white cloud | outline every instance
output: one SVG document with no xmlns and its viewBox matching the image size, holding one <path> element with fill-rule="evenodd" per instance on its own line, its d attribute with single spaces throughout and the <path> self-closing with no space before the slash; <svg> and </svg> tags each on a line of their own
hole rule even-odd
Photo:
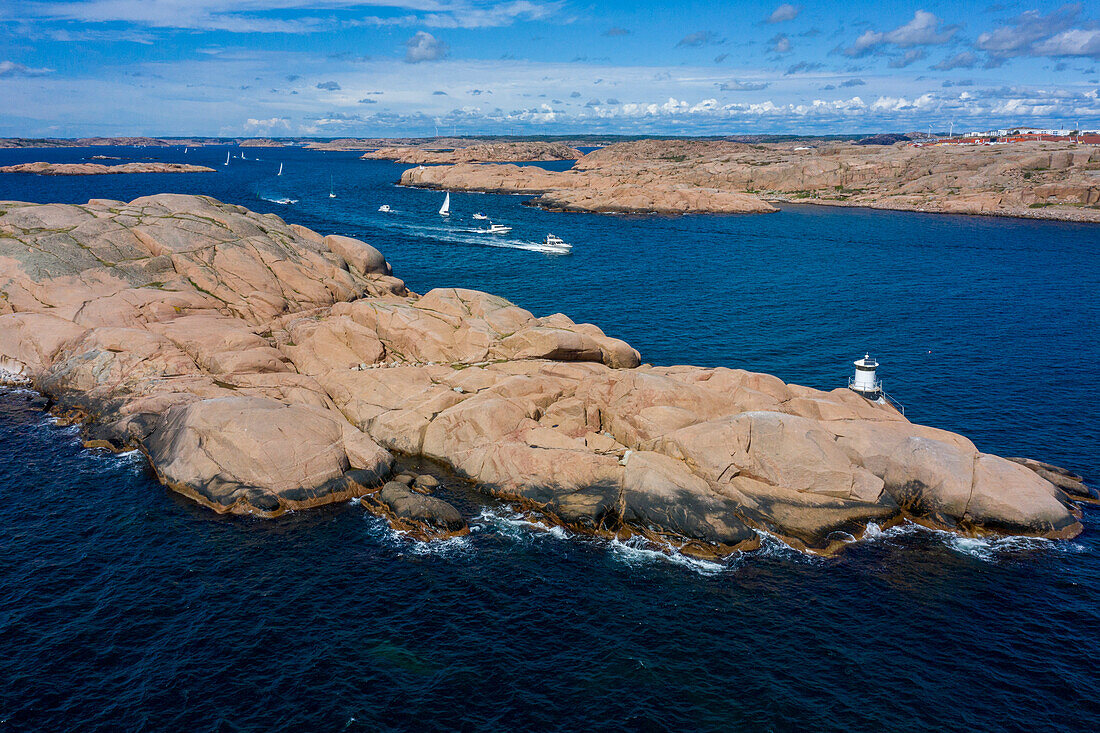
<svg viewBox="0 0 1100 733">
<path fill-rule="evenodd" d="M 406 48 L 405 61 L 409 63 L 415 63 L 438 60 L 444 58 L 448 52 L 448 45 L 437 39 L 431 34 L 425 31 L 419 31 L 405 42 Z"/>
<path fill-rule="evenodd" d="M 790 52 L 792 47 L 789 38 L 784 34 L 779 34 L 770 39 L 771 47 L 771 51 L 778 54 L 782 54 Z"/>
<path fill-rule="evenodd" d="M 801 6 L 795 6 L 789 3 L 785 3 L 778 6 L 765 22 L 773 24 L 792 20 L 798 16 L 801 10 Z"/>
<path fill-rule="evenodd" d="M 857 57 L 865 55 L 884 45 L 891 44 L 903 48 L 932 45 L 943 45 L 954 37 L 958 30 L 956 26 L 943 26 L 941 20 L 932 13 L 922 10 L 917 10 L 909 22 L 888 32 L 879 32 L 868 30 L 859 36 L 852 46 L 844 50 L 844 54 L 851 57 Z"/>
<path fill-rule="evenodd" d="M 1100 29 L 1073 29 L 1058 34 L 1036 45 L 1033 52 L 1039 55 L 1055 57 L 1068 56 L 1084 56 L 1100 59 Z"/>
<path fill-rule="evenodd" d="M 269 135 L 276 131 L 285 132 L 289 132 L 290 128 L 289 119 L 280 117 L 274 117 L 267 119 L 260 119 L 248 118 L 244 124 L 244 128 L 247 134 L 264 135 Z"/>
<path fill-rule="evenodd" d="M 53 70 L 48 68 L 32 68 L 22 64 L 13 62 L 9 60 L 0 61 L 0 78 L 43 76 L 52 73 Z"/>
<path fill-rule="evenodd" d="M 473 28 L 506 26 L 518 21 L 543 20 L 560 12 L 565 3 L 561 0 L 535 2 L 531 0 L 507 0 L 499 2 L 483 2 L 475 0 L 235 0 L 231 3 L 224 0 L 83 0 L 64 2 L 40 2 L 26 4 L 26 19 L 69 20 L 87 23 L 126 22 L 153 28 L 167 28 L 246 33 L 308 33 L 331 29 L 340 25 L 421 25 L 432 27 Z M 387 17 L 369 17 L 355 21 L 339 20 L 330 15 L 333 10 L 354 10 L 363 8 L 382 8 L 407 12 L 403 15 Z M 298 18 L 271 17 L 278 11 L 295 11 Z M 315 12 L 315 18 L 297 14 Z"/>
<path fill-rule="evenodd" d="M 1038 53 L 1035 44 L 1050 41 L 1055 36 L 1070 28 L 1080 13 L 1081 5 L 1066 5 L 1044 16 L 1038 11 L 1033 10 L 1025 12 L 991 31 L 980 34 L 974 45 L 994 58 L 1005 58 Z"/>
</svg>

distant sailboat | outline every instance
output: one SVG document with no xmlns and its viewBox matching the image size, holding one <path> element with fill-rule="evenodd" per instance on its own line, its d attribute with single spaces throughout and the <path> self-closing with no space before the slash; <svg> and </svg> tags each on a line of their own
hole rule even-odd
<svg viewBox="0 0 1100 733">
<path fill-rule="evenodd" d="M 283 174 L 283 163 L 280 163 L 280 166 L 277 175 L 280 176 Z"/>
<path fill-rule="evenodd" d="M 240 157 L 242 160 L 246 160 L 247 159 L 244 152 L 242 150 Z"/>
<path fill-rule="evenodd" d="M 330 176 L 330 190 L 329 197 L 330 199 L 335 198 L 336 198 L 336 194 L 334 193 L 333 182 L 332 176 Z"/>
<path fill-rule="evenodd" d="M 440 216 L 450 216 L 450 201 L 449 192 L 447 192 L 444 202 L 442 206 L 439 211 Z"/>
<path fill-rule="evenodd" d="M 231 152 L 227 151 L 227 156 L 226 160 L 224 164 L 226 166 L 228 166 L 230 158 L 230 153 Z"/>
<path fill-rule="evenodd" d="M 184 154 L 187 154 L 188 152 L 188 148 L 186 147 L 185 146 Z"/>
</svg>

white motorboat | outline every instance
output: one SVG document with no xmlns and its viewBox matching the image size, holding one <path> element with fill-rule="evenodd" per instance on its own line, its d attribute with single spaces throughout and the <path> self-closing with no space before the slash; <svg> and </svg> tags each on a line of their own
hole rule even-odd
<svg viewBox="0 0 1100 733">
<path fill-rule="evenodd" d="M 472 218 L 476 220 L 487 220 L 488 218 L 487 216 L 482 213 L 478 212 L 478 213 L 473 214 Z"/>
<path fill-rule="evenodd" d="M 392 208 L 387 204 L 382 204 L 378 209 L 379 212 L 388 213 L 392 212 Z"/>
<path fill-rule="evenodd" d="M 281 197 L 277 198 L 267 199 L 270 201 L 277 204 L 286 205 L 294 204 L 298 202 L 298 199 L 295 199 L 287 197 Z"/>
<path fill-rule="evenodd" d="M 444 201 L 438 213 L 442 216 L 450 216 L 450 197 L 448 191 Z"/>
<path fill-rule="evenodd" d="M 553 234 L 547 234 L 546 238 L 543 243 L 544 247 L 550 250 L 565 252 L 571 251 L 572 245 Z"/>
<path fill-rule="evenodd" d="M 511 232 L 512 228 L 504 225 L 491 223 L 488 229 L 479 230 L 490 234 L 506 234 Z"/>
</svg>

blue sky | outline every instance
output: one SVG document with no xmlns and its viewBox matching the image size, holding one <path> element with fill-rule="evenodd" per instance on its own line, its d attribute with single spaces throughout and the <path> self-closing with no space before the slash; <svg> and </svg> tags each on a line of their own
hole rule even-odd
<svg viewBox="0 0 1100 733">
<path fill-rule="evenodd" d="M 838 133 L 954 127 L 958 130 L 1015 124 L 1100 127 L 1100 5 L 1080 3 L 835 2 L 620 2 L 445 0 L 82 0 L 2 0 L 0 18 L 0 135 L 251 135 L 384 136 L 447 133 L 639 134 Z"/>
</svg>

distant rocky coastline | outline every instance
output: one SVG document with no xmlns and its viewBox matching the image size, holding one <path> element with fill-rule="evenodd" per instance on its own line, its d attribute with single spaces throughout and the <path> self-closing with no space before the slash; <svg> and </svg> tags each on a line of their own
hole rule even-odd
<svg viewBox="0 0 1100 733">
<path fill-rule="evenodd" d="M 996 146 L 956 146 L 862 145 L 846 142 L 822 142 L 818 144 L 750 144 L 713 140 L 647 140 L 617 143 L 583 156 L 569 172 L 550 171 L 531 166 L 515 167 L 467 164 L 409 169 L 401 175 L 401 184 L 441 189 L 531 194 L 533 204 L 552 210 L 610 213 L 761 213 L 775 210 L 773 203 L 789 202 L 916 211 L 1100 222 L 1100 147 L 1067 143 L 1030 142 Z"/>
<path fill-rule="evenodd" d="M 82 425 L 88 446 L 142 450 L 162 483 L 216 512 L 274 517 L 289 511 L 350 499 L 419 537 L 452 536 L 466 531 L 466 519 L 445 496 L 433 471 L 393 472 L 407 458 L 434 463 L 484 496 L 581 532 L 623 538 L 636 535 L 698 555 L 721 555 L 758 546 L 761 531 L 815 553 L 835 552 L 867 529 L 908 521 L 964 534 L 1009 533 L 1065 539 L 1081 532 L 1079 503 L 1097 495 L 1074 474 L 1045 463 L 983 454 L 964 436 L 912 423 L 890 407 L 843 388 L 825 392 L 738 369 L 647 366 L 629 344 L 560 314 L 538 317 L 500 297 L 446 286 L 419 295 L 408 291 L 379 250 L 359 240 L 319 232 L 205 197 L 161 193 L 131 201 L 93 200 L 83 205 L 0 202 L 0 369 L 6 381 L 28 383 L 48 397 L 56 416 Z"/>
<path fill-rule="evenodd" d="M 362 154 L 362 159 L 383 159 L 408 164 L 450 164 L 464 162 L 529 162 L 567 160 L 576 160 L 582 157 L 581 152 L 564 144 L 541 142 L 512 142 L 514 143 L 476 144 L 440 150 L 438 144 L 413 146 L 387 146 Z"/>
<path fill-rule="evenodd" d="M 140 162 L 112 165 L 106 165 L 94 163 L 62 163 L 35 162 L 0 167 L 0 173 L 20 173 L 42 175 L 96 175 L 150 173 L 181 173 L 216 172 L 213 168 L 197 165 L 154 162 Z"/>
</svg>

